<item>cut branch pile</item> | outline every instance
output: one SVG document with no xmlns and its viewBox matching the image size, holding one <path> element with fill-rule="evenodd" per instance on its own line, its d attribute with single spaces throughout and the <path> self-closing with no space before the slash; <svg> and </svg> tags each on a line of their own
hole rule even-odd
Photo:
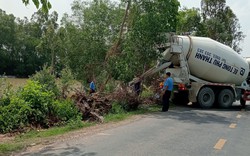
<svg viewBox="0 0 250 156">
<path fill-rule="evenodd" d="M 164 78 L 153 77 L 150 82 L 150 86 L 153 92 L 158 93 L 161 91 L 160 84 L 161 83 L 165 82 L 164 81 Z"/>
<path fill-rule="evenodd" d="M 103 122 L 104 118 L 102 117 L 106 114 L 108 114 L 112 107 L 112 102 L 116 102 L 121 105 L 122 108 L 127 111 L 136 110 L 140 104 L 154 104 L 156 103 L 154 98 L 153 97 L 143 98 L 139 98 L 139 95 L 135 92 L 133 88 L 128 86 L 124 84 L 119 84 L 116 88 L 114 92 L 108 95 L 101 94 L 99 93 L 95 93 L 91 95 L 88 95 L 83 91 L 76 90 L 75 94 L 71 97 L 75 102 L 75 104 L 78 109 L 82 114 L 83 120 Z M 153 86 L 157 86 L 155 83 Z"/>
<path fill-rule="evenodd" d="M 150 99 L 154 102 L 152 103 L 157 103 L 157 104 L 161 103 L 161 91 L 162 93 L 160 85 L 161 82 L 163 86 L 164 79 L 162 78 L 157 78 L 159 79 L 154 78 L 151 82 L 151 85 L 150 85 L 153 92 L 155 93 L 153 99 Z"/>
<path fill-rule="evenodd" d="M 94 121 L 103 122 L 104 120 L 103 115 L 107 114 L 110 110 L 112 107 L 112 105 L 110 103 L 109 97 L 99 97 L 101 96 L 97 93 L 91 95 L 87 95 L 83 92 L 77 91 L 72 97 L 74 100 L 77 107 L 82 114 L 83 120 Z"/>
<path fill-rule="evenodd" d="M 125 85 L 120 84 L 112 94 L 112 99 L 119 102 L 125 110 L 129 111 L 132 110 L 136 110 L 141 102 L 138 96 L 133 90 L 134 89 Z"/>
</svg>

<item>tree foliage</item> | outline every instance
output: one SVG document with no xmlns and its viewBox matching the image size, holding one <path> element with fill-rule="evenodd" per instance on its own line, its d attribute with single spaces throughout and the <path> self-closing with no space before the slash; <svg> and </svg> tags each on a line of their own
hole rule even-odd
<svg viewBox="0 0 250 156">
<path fill-rule="evenodd" d="M 127 23 L 127 30 L 125 34 L 125 38 L 121 47 L 121 54 L 114 57 L 110 60 L 110 67 L 112 74 L 114 78 L 128 82 L 137 74 L 141 73 L 150 67 L 152 62 L 156 63 L 155 62 L 159 55 L 156 49 L 156 45 L 166 42 L 166 38 L 165 34 L 171 32 L 175 31 L 177 19 L 176 16 L 178 12 L 179 2 L 174 0 L 156 0 L 152 1 L 131 1 L 133 2 L 130 8 L 130 13 L 128 17 Z"/>
<path fill-rule="evenodd" d="M 64 36 L 64 47 L 65 51 L 64 56 L 68 59 L 64 59 L 75 74 L 78 79 L 86 80 L 86 78 L 98 75 L 102 72 L 103 68 L 103 63 L 105 60 L 106 53 L 116 37 L 118 33 L 119 29 L 119 25 L 122 18 L 122 13 L 123 11 L 122 6 L 106 0 L 98 0 L 89 2 L 75 1 L 72 6 L 73 15 L 70 17 L 65 17 L 63 22 L 64 28 L 61 29 L 62 36 Z"/>
<path fill-rule="evenodd" d="M 187 32 L 191 33 L 202 34 L 199 32 L 203 29 L 201 28 L 202 26 L 201 21 L 200 10 L 198 8 L 194 8 L 188 9 L 189 8 L 184 8 L 180 10 L 178 16 L 178 22 L 176 32 L 177 30 L 177 34 L 187 33 Z"/>
<path fill-rule="evenodd" d="M 62 68 L 67 66 L 71 69 L 76 79 L 85 80 L 91 77 L 95 77 L 99 80 L 98 76 L 109 76 L 117 80 L 130 81 L 135 75 L 139 75 L 149 68 L 153 66 L 160 55 L 156 48 L 160 44 L 166 42 L 166 34 L 170 32 L 176 32 L 181 35 L 184 32 L 191 32 L 198 36 L 206 36 L 233 47 L 236 51 L 240 51 L 239 42 L 245 37 L 240 30 L 240 26 L 237 18 L 231 9 L 226 5 L 225 0 L 202 0 L 202 7 L 199 9 L 195 8 L 178 10 L 180 3 L 176 0 L 136 0 L 122 1 L 100 0 L 75 0 L 72 4 L 72 15 L 64 14 L 61 25 L 57 24 L 58 14 L 55 12 L 48 14 L 40 10 L 33 14 L 30 20 L 26 18 L 20 19 L 8 14 L 1 10 L 0 33 L 0 49 L 1 59 L 0 74 L 14 75 L 26 77 L 41 69 L 44 64 L 51 66 L 52 72 L 58 77 Z M 107 57 L 112 48 L 117 46 L 117 53 L 111 57 Z M 50 5 L 49 1 L 35 0 L 34 4 L 45 4 Z M 25 5 L 31 1 L 24 0 Z"/>
<path fill-rule="evenodd" d="M 27 77 L 33 74 L 37 71 L 41 69 L 44 64 L 51 64 L 57 61 L 51 61 L 53 57 L 51 48 L 57 49 L 53 52 L 57 53 L 59 49 L 58 42 L 60 41 L 57 37 L 56 30 L 58 29 L 57 18 L 57 13 L 55 12 L 49 15 L 39 11 L 33 14 L 31 20 L 25 19 L 16 18 L 12 15 L 7 14 L 1 10 L 0 19 L 0 35 L 1 33 L 0 42 L 0 52 L 1 56 L 0 67 L 0 74 L 13 75 L 20 77 Z M 47 41 L 47 44 L 44 42 Z"/>
<path fill-rule="evenodd" d="M 236 52 L 240 52 L 242 50 L 239 45 L 244 38 L 243 32 L 241 31 L 241 27 L 238 19 L 231 8 L 226 5 L 226 0 L 201 0 L 201 6 L 200 11 L 196 8 L 189 9 L 185 8 L 179 12 L 179 16 L 177 32 L 179 33 L 188 32 L 196 32 L 192 34 L 199 36 L 209 37 L 229 46 L 233 48 Z"/>
<path fill-rule="evenodd" d="M 202 0 L 201 3 L 202 14 L 203 20 L 203 25 L 205 26 L 206 30 L 206 35 L 212 38 L 233 48 L 236 52 L 240 52 L 242 50 L 239 46 L 239 42 L 243 40 L 244 38 L 243 32 L 239 29 L 241 28 L 238 19 L 230 7 L 226 5 L 226 0 Z"/>
<path fill-rule="evenodd" d="M 12 15 L 8 15 L 3 11 L 1 11 L 1 19 L 0 29 L 1 33 L 0 42 L 1 63 L 4 63 L 0 67 L 0 74 L 6 73 L 8 75 L 26 76 L 34 73 L 34 71 L 38 69 L 41 63 L 38 59 L 37 55 L 34 53 L 36 44 L 38 44 L 40 35 L 38 26 L 33 23 L 29 23 L 28 19 L 17 19 Z"/>
<path fill-rule="evenodd" d="M 64 16 L 63 21 L 64 29 L 62 29 L 66 40 L 64 42 L 67 50 L 66 59 L 73 72 L 77 74 L 77 78 L 84 79 L 88 77 L 92 77 L 98 75 L 104 70 L 111 74 L 113 78 L 120 80 L 127 81 L 131 80 L 134 75 L 140 73 L 151 66 L 151 63 L 157 59 L 159 55 L 156 51 L 156 45 L 166 41 L 165 33 L 175 31 L 177 18 L 176 17 L 178 11 L 179 3 L 177 0 L 171 1 L 172 0 L 136 1 L 131 1 L 131 7 L 127 7 L 127 2 L 117 3 L 119 4 L 107 0 L 83 1 L 78 0 L 73 3 L 72 8 L 73 14 L 71 17 L 67 15 Z M 107 54 L 117 41 L 119 36 L 122 32 L 122 41 L 118 48 L 119 54 L 113 56 L 107 60 L 105 59 Z M 124 30 L 120 32 L 121 25 L 125 15 L 126 8 L 129 8 L 129 16 L 125 17 Z"/>
<path fill-rule="evenodd" d="M 10 62 L 14 63 L 14 62 L 13 54 L 11 52 L 13 49 L 12 41 L 15 40 L 15 30 L 16 26 L 15 21 L 15 17 L 12 15 L 7 15 L 6 12 L 0 9 L 0 48 L 0 55 L 1 59 L 0 64 L 0 73 L 2 73 L 8 71 L 8 69 L 12 68 L 11 64 L 8 63 Z"/>
<path fill-rule="evenodd" d="M 21 72 L 20 75 L 28 75 L 41 67 L 45 63 L 52 66 L 54 73 L 59 73 L 60 69 L 65 65 L 69 66 L 78 79 L 84 80 L 90 77 L 95 77 L 102 74 L 102 72 L 111 74 L 112 77 L 119 80 L 127 81 L 131 80 L 134 75 L 141 73 L 153 65 L 151 64 L 158 58 L 159 54 L 156 50 L 156 45 L 166 42 L 166 33 L 175 31 L 179 4 L 178 0 L 164 0 L 142 1 L 134 0 L 129 1 L 132 6 L 127 9 L 128 16 L 124 18 L 127 2 L 114 2 L 107 0 L 101 0 L 87 1 L 75 0 L 72 5 L 72 15 L 64 15 L 61 28 L 57 23 L 57 14 L 53 13 L 49 15 L 39 11 L 34 14 L 30 20 L 20 20 L 20 23 L 16 23 L 20 36 L 29 38 L 27 47 L 20 46 L 18 52 L 13 52 L 15 60 L 17 55 L 21 53 L 20 58 L 16 60 L 16 64 L 21 64 L 21 59 L 23 65 L 18 66 L 17 71 L 25 71 L 25 73 Z M 107 53 L 118 39 L 119 33 L 123 35 L 119 49 L 120 53 L 107 60 L 106 59 Z M 124 21 L 124 30 L 120 31 L 122 21 Z M 29 64 L 30 68 L 30 72 L 26 72 L 27 68 L 25 64 Z M 28 58 L 33 55 L 32 59 Z M 16 76 L 16 72 L 12 73 Z M 33 29 L 26 29 L 29 27 Z M 25 55 L 27 58 L 23 58 Z"/>
<path fill-rule="evenodd" d="M 49 9 L 53 8 L 52 7 L 50 2 L 48 1 L 50 0 L 32 0 L 33 4 L 35 5 L 37 9 L 41 9 L 46 13 L 48 13 Z M 22 0 L 22 2 L 26 5 L 28 5 L 30 2 L 30 0 Z M 42 5 L 41 7 L 39 6 Z"/>
</svg>

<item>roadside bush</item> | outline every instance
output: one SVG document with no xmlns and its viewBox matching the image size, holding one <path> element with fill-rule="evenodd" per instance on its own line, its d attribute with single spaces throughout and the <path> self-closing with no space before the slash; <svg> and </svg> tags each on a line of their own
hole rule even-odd
<svg viewBox="0 0 250 156">
<path fill-rule="evenodd" d="M 31 109 L 25 101 L 19 98 L 15 97 L 13 97 L 10 102 L 9 105 L 1 107 L 0 108 L 0 132 L 3 133 L 9 132 L 15 130 L 19 130 L 27 126 L 28 122 L 28 117 L 27 115 L 31 113 Z"/>
<path fill-rule="evenodd" d="M 82 128 L 84 125 L 81 119 L 81 116 L 78 116 L 74 119 L 70 119 L 67 123 L 67 127 L 72 130 L 80 128 Z"/>
<path fill-rule="evenodd" d="M 78 118 L 79 117 L 81 117 L 81 115 L 78 110 L 75 106 L 73 102 L 70 100 L 57 100 L 53 102 L 53 108 L 55 117 L 61 122 L 67 121 L 70 120 L 74 120 Z"/>
<path fill-rule="evenodd" d="M 3 97 L 1 98 L 0 99 L 0 107 L 9 105 L 10 103 L 10 98 L 8 97 Z"/>
<path fill-rule="evenodd" d="M 133 111 L 137 110 L 139 105 L 140 105 L 140 101 L 136 99 L 137 100 L 132 100 L 128 99 L 130 100 L 120 101 L 121 108 L 122 107 L 125 111 L 129 111 L 127 112 L 132 111 Z"/>
<path fill-rule="evenodd" d="M 78 112 L 76 108 L 71 101 L 67 100 L 57 100 L 53 92 L 47 90 L 45 86 L 40 84 L 36 81 L 27 81 L 27 84 L 22 88 L 18 94 L 7 97 L 9 100 L 9 102 L 6 102 L 5 105 L 0 106 L 0 133 L 3 133 L 17 131 L 23 131 L 25 127 L 31 127 L 46 128 L 55 125 L 67 123 L 70 121 L 79 120 L 81 115 Z"/>
<path fill-rule="evenodd" d="M 55 75 L 51 73 L 51 68 L 46 66 L 44 66 L 42 70 L 38 72 L 36 72 L 36 74 L 31 77 L 31 80 L 36 81 L 37 81 L 41 84 L 45 86 L 44 87 L 49 91 L 51 91 L 57 96 L 59 96 L 60 93 L 58 87 L 56 83 L 56 79 Z"/>
<path fill-rule="evenodd" d="M 109 113 L 114 114 L 120 114 L 125 112 L 125 110 L 124 110 L 122 105 L 117 102 L 113 102 L 112 105 L 112 107 Z"/>
<path fill-rule="evenodd" d="M 29 121 L 29 122 L 36 125 L 46 126 L 50 125 L 49 124 L 47 120 L 47 117 L 51 114 L 52 110 L 52 102 L 54 101 L 55 97 L 54 93 L 51 91 L 46 90 L 46 87 L 42 85 L 41 85 L 36 81 L 28 81 L 26 86 L 24 86 L 24 87 L 20 94 L 20 98 L 24 100 L 29 106 L 32 110 L 32 113 L 28 115 Z"/>
<path fill-rule="evenodd" d="M 112 79 L 105 85 L 105 92 L 110 93 L 114 92 L 114 91 L 119 83 L 119 82 L 116 81 Z"/>
<path fill-rule="evenodd" d="M 6 78 L 0 78 L 0 107 L 3 106 L 5 106 L 9 104 L 10 102 L 10 98 L 14 93 L 12 89 L 12 85 L 8 82 L 7 82 Z"/>
</svg>

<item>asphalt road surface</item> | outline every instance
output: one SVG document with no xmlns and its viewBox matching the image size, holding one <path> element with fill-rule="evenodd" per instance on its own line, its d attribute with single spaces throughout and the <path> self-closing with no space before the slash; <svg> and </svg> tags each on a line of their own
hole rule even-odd
<svg viewBox="0 0 250 156">
<path fill-rule="evenodd" d="M 169 112 L 159 112 L 144 116 L 140 119 L 128 124 L 99 132 L 90 136 L 86 136 L 68 140 L 63 142 L 57 142 L 39 151 L 31 153 L 23 153 L 22 156 L 27 156 L 32 155 L 37 156 L 41 155 L 62 156 L 250 156 L 250 105 L 243 111 L 239 106 L 235 106 L 230 109 L 216 109 L 204 110 L 196 108 L 186 107 L 176 107 L 169 110 Z"/>
</svg>

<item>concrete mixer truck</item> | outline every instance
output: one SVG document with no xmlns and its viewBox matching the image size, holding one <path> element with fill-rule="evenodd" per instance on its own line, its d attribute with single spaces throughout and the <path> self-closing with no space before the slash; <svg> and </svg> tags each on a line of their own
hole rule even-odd
<svg viewBox="0 0 250 156">
<path fill-rule="evenodd" d="M 250 99 L 250 89 L 248 80 L 250 59 L 248 61 L 242 57 L 231 48 L 214 40 L 204 37 L 184 36 L 172 35 L 168 46 L 163 53 L 163 57 L 158 66 L 144 73 L 141 77 L 144 77 L 164 69 L 167 71 L 171 72 L 175 83 L 178 87 L 174 94 L 177 102 L 187 102 L 198 103 L 203 108 L 209 108 L 218 103 L 220 107 L 225 108 L 231 107 L 233 102 L 237 100 L 240 100 L 241 105 L 245 106 L 246 101 Z"/>
</svg>

